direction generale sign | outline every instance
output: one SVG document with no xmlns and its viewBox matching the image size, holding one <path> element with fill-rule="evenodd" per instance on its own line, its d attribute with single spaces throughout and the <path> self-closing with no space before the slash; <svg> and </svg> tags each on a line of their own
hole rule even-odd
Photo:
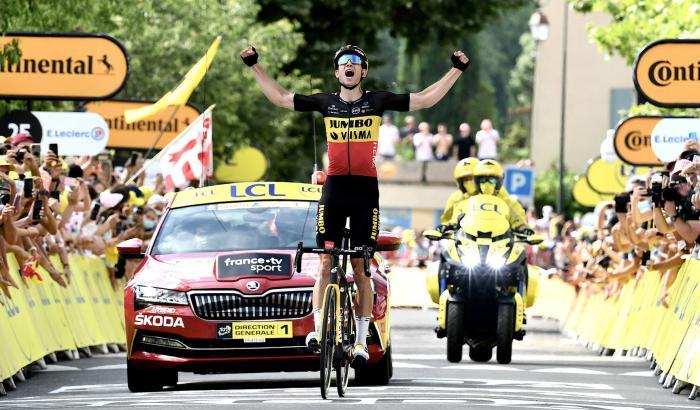
<svg viewBox="0 0 700 410">
<path fill-rule="evenodd" d="M 182 132 L 192 122 L 200 115 L 200 111 L 190 105 L 181 106 L 173 116 L 174 110 L 178 107 L 172 106 L 151 117 L 129 124 L 125 122 L 123 114 L 125 110 L 143 107 L 154 103 L 146 101 L 107 100 L 86 103 L 87 110 L 101 115 L 109 125 L 109 136 L 108 147 L 121 148 L 149 149 L 161 133 L 163 134 L 158 141 L 155 148 L 160 149 L 164 147 Z"/>
<path fill-rule="evenodd" d="M 54 34 L 32 33 L 10 33 L 0 37 L 0 48 L 17 38 L 22 55 L 15 64 L 0 64 L 0 96 L 10 99 L 53 99 L 96 100 L 109 98 L 119 92 L 125 83 L 129 69 L 128 56 L 123 46 L 114 38 L 101 34 Z"/>
<path fill-rule="evenodd" d="M 650 43 L 644 47 L 638 55 L 634 65 L 634 83 L 639 93 L 650 102 L 657 106 L 670 107 L 700 107 L 700 40 L 686 39 L 665 39 Z"/>
</svg>

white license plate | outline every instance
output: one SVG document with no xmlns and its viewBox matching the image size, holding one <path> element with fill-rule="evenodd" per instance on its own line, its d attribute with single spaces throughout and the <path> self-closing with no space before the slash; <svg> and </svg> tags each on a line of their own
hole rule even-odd
<svg viewBox="0 0 700 410">
<path fill-rule="evenodd" d="M 243 339 L 244 343 L 263 343 L 267 340 L 264 338 L 245 338 Z"/>
</svg>

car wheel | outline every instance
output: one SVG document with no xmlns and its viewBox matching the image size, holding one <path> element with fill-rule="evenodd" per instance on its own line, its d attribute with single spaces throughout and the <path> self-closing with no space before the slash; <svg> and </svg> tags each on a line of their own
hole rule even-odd
<svg viewBox="0 0 700 410">
<path fill-rule="evenodd" d="M 469 352 L 469 356 L 472 361 L 477 362 L 488 362 L 492 357 L 492 348 L 482 347 L 470 347 Z"/>
<path fill-rule="evenodd" d="M 447 358 L 449 362 L 455 363 L 459 363 L 462 359 L 464 339 L 464 306 L 460 303 L 448 303 L 447 316 Z"/>
<path fill-rule="evenodd" d="M 511 361 L 513 337 L 515 322 L 515 307 L 511 304 L 502 303 L 498 307 L 497 330 L 497 361 L 501 364 L 509 364 Z"/>
<path fill-rule="evenodd" d="M 149 392 L 160 391 L 165 386 L 173 386 L 177 384 L 178 380 L 178 374 L 176 371 L 168 370 L 136 369 L 129 360 L 127 361 L 127 379 L 128 387 L 131 392 Z"/>
<path fill-rule="evenodd" d="M 358 385 L 369 386 L 387 385 L 393 375 L 393 364 L 391 352 L 391 346 L 389 346 L 386 351 L 382 359 L 377 364 L 368 364 L 362 368 L 355 369 L 355 381 Z"/>
</svg>

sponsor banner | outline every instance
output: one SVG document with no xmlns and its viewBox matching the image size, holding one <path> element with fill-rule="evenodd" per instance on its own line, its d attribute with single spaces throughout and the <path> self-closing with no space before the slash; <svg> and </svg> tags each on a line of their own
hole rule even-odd
<svg viewBox="0 0 700 410">
<path fill-rule="evenodd" d="M 651 43 L 643 48 L 637 57 L 633 69 L 635 87 L 644 98 L 655 105 L 667 107 L 700 107 L 700 40 L 694 39 L 665 39 Z"/>
<path fill-rule="evenodd" d="M 269 165 L 263 152 L 254 147 L 244 147 L 235 151 L 230 159 L 227 159 L 219 164 L 215 171 L 214 176 L 217 181 L 224 183 L 257 181 L 263 178 Z"/>
<path fill-rule="evenodd" d="M 620 159 L 629 164 L 634 165 L 639 165 L 654 166 L 664 164 L 653 151 L 651 142 L 653 129 L 663 117 L 658 116 L 634 116 L 621 121 L 616 128 L 614 138 L 614 145 L 615 151 Z"/>
<path fill-rule="evenodd" d="M 625 165 L 622 161 L 618 160 L 612 163 L 607 163 L 601 157 L 597 157 L 589 161 L 586 171 L 586 179 L 591 189 L 600 194 L 606 195 L 616 194 L 625 191 L 627 179 L 626 169 Z"/>
<path fill-rule="evenodd" d="M 41 123 L 42 130 L 41 145 L 42 154 L 48 151 L 49 144 L 54 143 L 58 144 L 59 154 L 80 156 L 84 155 L 95 156 L 102 152 L 106 147 L 109 136 L 109 129 L 107 124 L 99 114 L 84 112 L 31 112 Z"/>
<path fill-rule="evenodd" d="M 162 149 L 188 127 L 190 123 L 196 120 L 200 113 L 194 106 L 188 105 L 178 107 L 172 106 L 146 119 L 127 124 L 124 119 L 124 110 L 135 109 L 153 104 L 153 102 L 143 101 L 110 100 L 89 102 L 85 106 L 87 110 L 101 115 L 109 125 L 110 137 L 107 147 L 116 148 L 148 149 L 158 140 L 155 146 L 156 149 Z"/>
<path fill-rule="evenodd" d="M 661 161 L 666 162 L 674 161 L 683 150 L 685 143 L 689 141 L 698 141 L 698 136 L 700 133 L 700 119 L 694 118 L 662 118 L 654 127 L 652 132 L 651 145 L 653 152 Z"/>
<path fill-rule="evenodd" d="M 249 253 L 226 254 L 217 256 L 217 275 L 218 279 L 235 278 L 246 276 L 266 275 L 277 276 L 291 276 L 291 259 L 290 255 L 275 253 L 269 253 L 251 252 Z M 260 286 L 258 282 L 251 281 L 257 283 L 256 287 L 250 287 L 254 284 L 248 284 L 247 288 L 251 291 L 257 291 Z"/>
<path fill-rule="evenodd" d="M 35 142 L 40 142 L 43 134 L 42 127 L 38 118 L 28 111 L 22 110 L 13 110 L 1 118 L 0 119 L 0 135 L 10 138 L 19 133 L 29 133 Z"/>
<path fill-rule="evenodd" d="M 194 205 L 229 202 L 284 200 L 319 201 L 322 190 L 322 185 L 315 185 L 299 183 L 275 182 L 258 182 L 252 183 L 223 184 L 204 188 L 186 190 L 177 193 L 171 207 L 177 208 Z"/>
<path fill-rule="evenodd" d="M 54 99 L 95 100 L 108 98 L 119 92 L 125 83 L 129 69 L 128 57 L 124 48 L 115 38 L 102 34 L 56 34 L 26 33 L 8 33 L 4 36 L 0 36 L 0 48 L 7 46 L 14 40 L 18 40 L 22 55 L 15 64 L 0 64 L 0 95 L 8 99 Z"/>
<path fill-rule="evenodd" d="M 270 321 L 268 322 L 237 322 L 222 324 L 217 324 L 217 337 L 228 339 L 257 339 L 284 338 L 293 338 L 293 326 L 292 321 Z"/>
</svg>

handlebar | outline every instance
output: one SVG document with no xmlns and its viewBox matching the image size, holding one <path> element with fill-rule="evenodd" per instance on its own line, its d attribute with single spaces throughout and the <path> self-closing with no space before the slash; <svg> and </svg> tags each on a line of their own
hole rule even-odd
<svg viewBox="0 0 700 410">
<path fill-rule="evenodd" d="M 327 254 L 334 256 L 348 256 L 351 258 L 356 258 L 360 257 L 363 258 L 365 276 L 370 277 L 371 275 L 369 263 L 371 256 L 370 248 L 366 246 L 352 250 L 348 249 L 335 248 L 324 249 L 326 248 L 303 247 L 303 242 L 299 242 L 297 248 L 295 259 L 295 268 L 297 273 L 301 271 L 301 266 L 302 258 L 304 253 Z"/>
</svg>

